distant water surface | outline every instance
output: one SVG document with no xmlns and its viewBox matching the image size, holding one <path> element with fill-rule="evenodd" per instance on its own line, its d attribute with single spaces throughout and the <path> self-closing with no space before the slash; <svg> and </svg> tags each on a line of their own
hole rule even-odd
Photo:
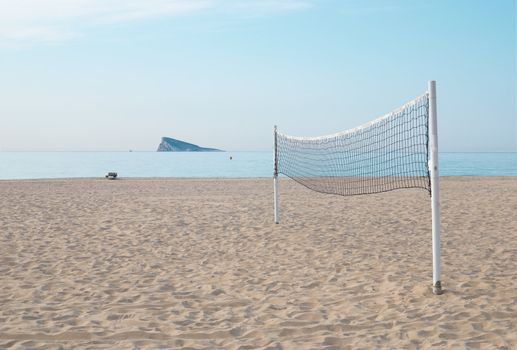
<svg viewBox="0 0 517 350">
<path fill-rule="evenodd" d="M 91 177 L 102 177 L 109 171 L 117 171 L 121 177 L 267 177 L 272 176 L 273 169 L 272 152 L 188 152 L 182 153 L 160 152 L 0 152 L 0 179 L 27 179 L 50 178 Z M 517 153 L 440 153 L 440 172 L 442 176 L 517 176 Z"/>
</svg>

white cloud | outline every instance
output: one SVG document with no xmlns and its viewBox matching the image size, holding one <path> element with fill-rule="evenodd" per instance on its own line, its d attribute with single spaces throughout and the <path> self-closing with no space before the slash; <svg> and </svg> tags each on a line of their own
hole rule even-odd
<svg viewBox="0 0 517 350">
<path fill-rule="evenodd" d="M 255 0 L 236 0 L 228 2 L 227 6 L 236 10 L 242 10 L 262 13 L 267 12 L 289 11 L 294 10 L 298 10 L 305 9 L 311 7 L 312 3 L 308 1 L 292 0 L 263 0 L 259 1 Z"/>
<path fill-rule="evenodd" d="M 149 18 L 165 17 L 211 10 L 221 10 L 242 13 L 247 15 L 254 14 L 265 14 L 283 11 L 290 11 L 304 9 L 311 5 L 309 0 L 0 0 L 0 42 L 15 42 L 19 43 L 36 42 L 59 42 L 78 36 L 77 27 L 84 23 L 96 25 L 100 25 L 111 22 L 130 21 Z"/>
<path fill-rule="evenodd" d="M 61 30 L 56 28 L 43 26 L 31 26 L 9 27 L 5 27 L 1 26 L 0 29 L 0 38 L 7 40 L 39 41 L 40 42 L 57 42 L 69 39 L 75 36 L 72 32 L 66 31 Z"/>
<path fill-rule="evenodd" d="M 100 19 L 112 17 L 129 15 L 130 18 L 146 17 L 152 15 L 167 15 L 199 10 L 205 8 L 213 6 L 215 0 L 0 0 L 0 22 L 6 22 L 19 21 L 23 22 L 34 21 L 52 21 L 67 20 L 81 18 Z"/>
</svg>

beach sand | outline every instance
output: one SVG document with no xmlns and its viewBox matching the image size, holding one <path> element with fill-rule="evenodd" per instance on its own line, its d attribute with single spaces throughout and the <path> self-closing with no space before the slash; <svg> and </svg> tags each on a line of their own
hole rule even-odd
<svg viewBox="0 0 517 350">
<path fill-rule="evenodd" d="M 446 178 L 442 179 L 442 279 L 445 292 L 440 297 L 431 293 L 432 278 L 430 198 L 426 190 L 401 190 L 377 195 L 342 197 L 315 193 L 287 179 L 280 180 L 281 224 L 273 224 L 272 179 L 89 179 L 0 181 L 0 348 L 56 348 L 98 349 L 106 348 L 273 349 L 425 349 L 432 347 L 458 349 L 517 349 L 517 177 Z"/>
</svg>

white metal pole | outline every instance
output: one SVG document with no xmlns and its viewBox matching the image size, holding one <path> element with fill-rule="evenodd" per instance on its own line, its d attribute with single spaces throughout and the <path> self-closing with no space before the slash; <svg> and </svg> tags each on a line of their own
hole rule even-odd
<svg viewBox="0 0 517 350">
<path fill-rule="evenodd" d="M 438 145 L 437 118 L 436 81 L 429 81 L 428 85 L 429 101 L 429 147 L 430 153 L 429 166 L 431 182 L 432 221 L 432 240 L 433 274 L 433 293 L 438 295 L 442 293 L 441 278 L 440 255 L 440 204 L 439 181 Z"/>
<path fill-rule="evenodd" d="M 278 188 L 278 176 L 274 176 L 274 219 L 276 224 L 280 223 L 279 222 L 279 207 Z"/>
<path fill-rule="evenodd" d="M 274 129 L 274 220 L 277 225 L 279 222 L 279 208 L 278 177 L 278 159 L 277 154 L 278 156 L 277 149 L 277 127 L 275 124 Z"/>
</svg>

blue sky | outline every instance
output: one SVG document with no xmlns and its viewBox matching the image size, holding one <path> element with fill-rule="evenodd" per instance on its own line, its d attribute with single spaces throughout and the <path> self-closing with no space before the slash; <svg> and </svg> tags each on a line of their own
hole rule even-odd
<svg viewBox="0 0 517 350">
<path fill-rule="evenodd" d="M 430 79 L 437 80 L 438 96 L 439 138 L 441 151 L 517 151 L 516 42 L 516 1 L 457 0 L 453 1 L 207 0 L 0 0 L 0 150 L 155 150 L 162 136 L 169 136 L 206 146 L 232 150 L 271 150 L 273 124 L 283 132 L 303 136 L 328 134 L 354 127 L 383 114 L 424 92 Z"/>
</svg>

